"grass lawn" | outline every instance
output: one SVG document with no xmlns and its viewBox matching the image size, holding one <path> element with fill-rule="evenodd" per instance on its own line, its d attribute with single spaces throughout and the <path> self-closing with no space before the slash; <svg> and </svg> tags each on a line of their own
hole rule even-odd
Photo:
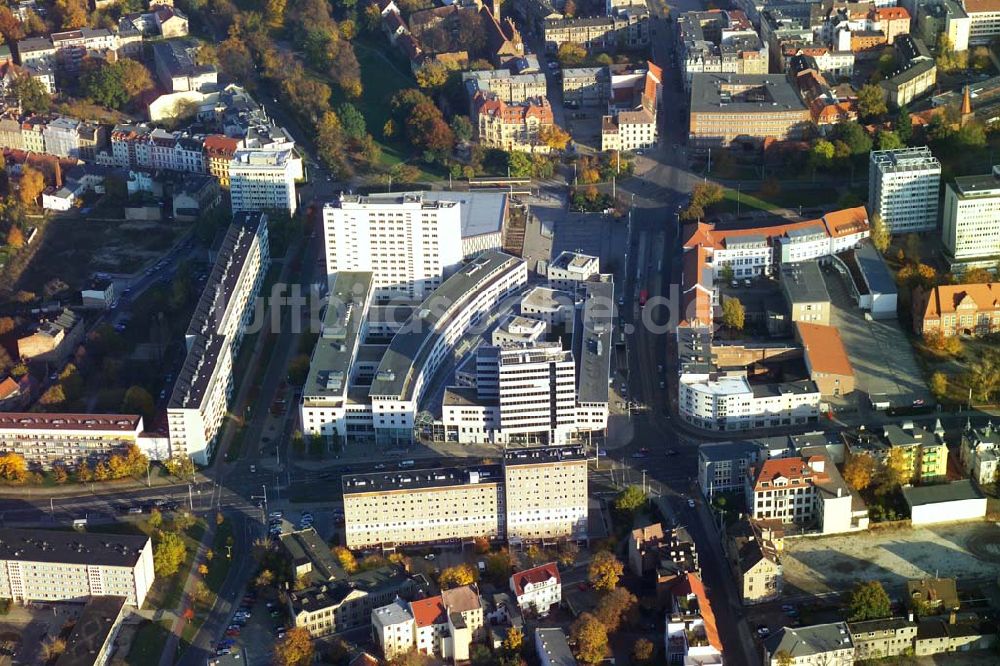
<svg viewBox="0 0 1000 666">
<path fill-rule="evenodd" d="M 147 666 L 158 662 L 163 651 L 164 645 L 170 633 L 171 621 L 164 620 L 158 623 L 150 621 L 140 625 L 133 638 L 129 652 L 124 661 L 131 666 Z"/>
<path fill-rule="evenodd" d="M 232 523 L 231 519 L 226 519 L 221 525 L 217 526 L 212 546 L 214 556 L 209 566 L 209 572 L 205 579 L 209 589 L 216 594 L 220 592 L 231 565 L 231 561 L 227 556 L 227 542 L 232 536 Z"/>
<path fill-rule="evenodd" d="M 741 213 L 749 212 L 755 210 L 770 211 L 783 208 L 796 208 L 800 206 L 804 208 L 827 204 L 834 204 L 839 197 L 837 191 L 828 187 L 807 188 L 783 189 L 773 196 L 769 197 L 762 196 L 760 192 L 749 192 L 726 188 L 723 194 L 723 201 L 711 207 L 713 213 L 736 213 L 738 208 Z"/>
</svg>

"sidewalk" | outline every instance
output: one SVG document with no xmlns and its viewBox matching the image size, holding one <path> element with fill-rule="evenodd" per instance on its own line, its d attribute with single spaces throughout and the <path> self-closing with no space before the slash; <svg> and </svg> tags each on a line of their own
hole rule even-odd
<svg viewBox="0 0 1000 666">
<path fill-rule="evenodd" d="M 198 567 L 204 560 L 204 554 L 213 542 L 216 529 L 215 520 L 210 520 L 203 535 L 184 584 L 179 607 L 174 609 L 162 609 L 166 612 L 173 611 L 174 617 L 171 632 L 166 641 L 160 659 L 159 666 L 171 666 L 175 662 L 180 644 L 181 635 L 187 621 L 183 617 L 184 608 L 188 605 L 191 591 L 198 578 Z"/>
<path fill-rule="evenodd" d="M 151 486 L 147 486 L 144 479 L 140 480 L 130 479 L 89 483 L 69 483 L 58 486 L 33 486 L 29 485 L 17 486 L 6 485 L 0 486 L 0 498 L 17 498 L 27 496 L 46 498 L 59 498 L 90 497 L 105 495 L 114 495 L 126 492 L 157 489 L 165 490 L 186 488 L 187 482 L 178 481 L 173 477 L 158 477 L 153 479 Z M 196 474 L 196 484 L 208 480 Z"/>
</svg>

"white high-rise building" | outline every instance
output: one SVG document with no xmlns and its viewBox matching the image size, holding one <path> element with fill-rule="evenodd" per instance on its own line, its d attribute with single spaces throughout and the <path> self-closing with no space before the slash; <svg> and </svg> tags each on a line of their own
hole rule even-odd
<svg viewBox="0 0 1000 666">
<path fill-rule="evenodd" d="M 289 214 L 294 214 L 297 208 L 295 185 L 296 175 L 301 173 L 301 163 L 291 148 L 265 150 L 253 149 L 237 150 L 229 166 L 230 182 L 232 213 L 275 210 L 287 210 Z"/>
<path fill-rule="evenodd" d="M 526 442 L 539 442 L 547 444 L 564 444 L 576 429 L 576 385 L 574 357 L 571 351 L 563 350 L 560 343 L 555 342 L 524 349 L 501 349 L 498 356 L 499 408 L 500 429 L 508 443 Z"/>
<path fill-rule="evenodd" d="M 233 362 L 238 352 L 243 334 L 255 311 L 255 298 L 266 274 L 269 261 L 267 215 L 258 212 L 238 214 L 229 229 L 185 336 L 187 355 L 176 382 L 167 409 L 170 449 L 171 455 L 189 455 L 196 463 L 207 464 L 217 435 L 226 414 L 233 387 Z"/>
<path fill-rule="evenodd" d="M 941 164 L 933 155 L 928 147 L 920 147 L 871 152 L 869 175 L 869 206 L 872 212 L 880 214 L 893 234 L 928 231 L 936 228 L 941 174 Z"/>
<path fill-rule="evenodd" d="M 960 177 L 946 185 L 943 216 L 943 241 L 951 257 L 957 261 L 965 261 L 994 258 L 1000 255 L 1000 166 L 995 166 L 992 173 L 987 175 Z"/>
</svg>

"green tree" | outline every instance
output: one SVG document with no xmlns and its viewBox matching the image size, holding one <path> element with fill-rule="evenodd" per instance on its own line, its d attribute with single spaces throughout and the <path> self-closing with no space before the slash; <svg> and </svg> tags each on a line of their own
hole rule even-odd
<svg viewBox="0 0 1000 666">
<path fill-rule="evenodd" d="M 859 582 L 851 593 L 849 601 L 849 621 L 858 621 L 885 618 L 891 615 L 891 603 L 888 595 L 879 581 Z"/>
<path fill-rule="evenodd" d="M 829 141 L 825 139 L 818 139 L 812 146 L 809 153 L 809 162 L 810 166 L 814 171 L 818 169 L 826 169 L 831 166 L 835 153 L 833 144 Z"/>
<path fill-rule="evenodd" d="M 866 84 L 857 92 L 857 105 L 859 114 L 863 119 L 870 120 L 876 119 L 881 117 L 887 113 L 887 108 L 885 90 L 880 86 L 876 84 Z"/>
<path fill-rule="evenodd" d="M 79 81 L 82 94 L 95 103 L 114 109 L 120 109 L 130 99 L 126 88 L 123 70 L 114 63 L 98 59 L 84 61 Z"/>
<path fill-rule="evenodd" d="M 904 144 L 909 144 L 912 137 L 912 121 L 908 107 L 905 105 L 901 105 L 898 110 L 894 126 L 894 130 L 900 139 Z"/>
<path fill-rule="evenodd" d="M 177 572 L 186 555 L 186 547 L 181 536 L 172 532 L 165 532 L 161 536 L 159 541 L 154 548 L 154 571 L 157 576 L 168 577 Z"/>
<path fill-rule="evenodd" d="M 725 326 L 734 331 L 742 331 L 745 323 L 745 308 L 739 299 L 735 297 L 724 297 L 722 311 L 722 321 Z"/>
<path fill-rule="evenodd" d="M 884 254 L 890 245 L 891 239 L 891 235 L 888 225 L 880 214 L 876 212 L 871 215 L 870 222 L 870 236 L 874 247 L 880 252 Z"/>
<path fill-rule="evenodd" d="M 641 487 L 634 485 L 630 485 L 618 494 L 614 501 L 614 508 L 624 513 L 632 513 L 646 505 L 647 498 Z"/>
<path fill-rule="evenodd" d="M 602 550 L 595 554 L 588 568 L 588 579 L 596 590 L 604 592 L 609 592 L 615 588 L 624 570 L 622 563 L 609 551 Z"/>
<path fill-rule="evenodd" d="M 460 142 L 466 142 L 472 139 L 473 135 L 473 127 L 471 121 L 468 116 L 462 115 L 455 115 L 452 119 L 451 124 L 451 128 L 456 138 Z"/>
<path fill-rule="evenodd" d="M 872 141 L 863 128 L 856 122 L 844 121 L 836 125 L 833 130 L 832 136 L 835 137 L 834 146 L 836 155 L 837 151 L 837 142 L 840 141 L 847 150 L 849 155 L 857 156 L 862 154 L 867 156 L 871 149 L 872 145 Z"/>
<path fill-rule="evenodd" d="M 366 121 L 363 115 L 354 104 L 347 102 L 340 105 L 337 109 L 337 113 L 345 136 L 352 140 L 359 141 L 367 134 L 367 130 Z"/>
<path fill-rule="evenodd" d="M 893 150 L 905 147 L 905 144 L 895 132 L 883 129 L 879 129 L 876 135 L 876 144 L 879 150 Z"/>
<path fill-rule="evenodd" d="M 644 638 L 640 638 L 633 644 L 632 653 L 633 662 L 637 664 L 646 664 L 651 663 L 655 654 L 655 647 L 652 642 Z"/>
<path fill-rule="evenodd" d="M 520 151 L 512 151 L 508 157 L 508 165 L 511 176 L 520 178 L 532 176 L 533 166 L 531 156 L 524 152 Z"/>
<path fill-rule="evenodd" d="M 10 93 L 19 103 L 24 112 L 30 114 L 45 114 L 51 109 L 51 97 L 41 81 L 28 75 L 22 75 L 16 77 L 10 85 Z"/>
<path fill-rule="evenodd" d="M 577 67 L 583 64 L 587 57 L 587 51 L 582 45 L 571 42 L 565 42 L 559 45 L 557 52 L 557 58 L 563 68 L 570 67 Z"/>
</svg>

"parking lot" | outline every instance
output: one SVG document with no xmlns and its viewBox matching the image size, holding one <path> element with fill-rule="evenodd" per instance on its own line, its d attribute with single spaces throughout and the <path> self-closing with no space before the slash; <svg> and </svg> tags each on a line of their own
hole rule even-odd
<svg viewBox="0 0 1000 666">
<path fill-rule="evenodd" d="M 1000 527 L 996 523 L 977 522 L 927 528 L 911 529 L 876 530 L 821 538 L 787 539 L 782 557 L 786 596 L 846 591 L 860 580 L 877 580 L 883 583 L 891 595 L 895 595 L 908 579 L 937 575 L 968 579 L 995 579 L 1000 568 Z"/>
<path fill-rule="evenodd" d="M 841 275 L 830 268 L 823 268 L 823 274 L 831 299 L 831 325 L 838 329 L 856 376 L 857 401 L 863 409 L 867 408 L 865 396 L 876 396 L 896 407 L 910 406 L 919 401 L 929 404 L 932 399 L 922 379 L 922 373 L 916 363 L 910 343 L 896 319 L 867 320 L 855 304 Z"/>
</svg>

